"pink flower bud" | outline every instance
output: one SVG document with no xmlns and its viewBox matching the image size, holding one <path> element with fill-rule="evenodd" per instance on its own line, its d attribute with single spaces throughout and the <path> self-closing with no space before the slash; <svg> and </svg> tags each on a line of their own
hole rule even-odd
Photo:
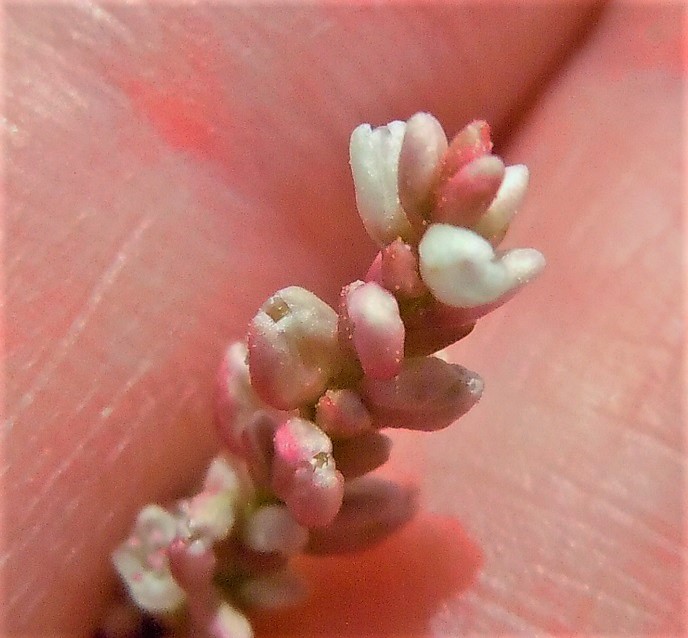
<svg viewBox="0 0 688 638">
<path fill-rule="evenodd" d="M 457 342 L 470 334 L 475 325 L 465 314 L 458 319 L 446 318 L 438 314 L 435 307 L 441 305 L 447 307 L 433 299 L 428 306 L 420 309 L 414 313 L 410 313 L 406 321 L 405 357 L 411 357 L 426 356 L 439 351 Z M 451 309 L 459 312 L 465 309 Z"/>
<path fill-rule="evenodd" d="M 374 477 L 367 477 L 347 484 L 341 510 L 330 526 L 311 531 L 307 551 L 312 554 L 322 555 L 361 551 L 381 541 L 410 521 L 417 509 L 417 489 L 409 486 L 402 486 Z"/>
<path fill-rule="evenodd" d="M 392 442 L 390 438 L 376 431 L 370 431 L 350 439 L 333 441 L 333 454 L 338 469 L 347 481 L 364 475 L 376 469 L 386 463 L 391 452 Z"/>
<path fill-rule="evenodd" d="M 265 303 L 249 325 L 248 336 L 248 363 L 251 381 L 256 393 L 265 401 L 276 408 L 288 410 L 314 402 L 325 389 L 330 378 L 338 371 L 341 364 L 337 335 L 337 316 L 334 310 L 312 293 L 302 288 L 294 286 L 279 291 Z"/>
<path fill-rule="evenodd" d="M 478 375 L 458 365 L 447 363 L 436 357 L 405 359 L 403 369 L 397 377 L 391 380 L 377 380 L 364 378 L 361 384 L 361 393 L 377 427 L 381 428 L 388 427 L 432 431 L 446 427 L 468 411 L 479 399 L 482 393 L 483 383 Z"/>
<path fill-rule="evenodd" d="M 465 166 L 477 158 L 491 152 L 493 146 L 490 137 L 490 128 L 486 121 L 476 120 L 464 127 L 452 140 L 441 162 L 439 177 L 439 186 L 454 176 Z"/>
<path fill-rule="evenodd" d="M 365 283 L 358 281 L 344 287 L 341 294 L 340 317 L 340 339 L 352 345 L 365 374 L 374 378 L 391 378 L 397 374 L 403 357 L 404 325 L 400 317 L 398 303 L 392 294 L 374 282 Z"/>
<path fill-rule="evenodd" d="M 486 211 L 495 197 L 504 178 L 505 167 L 501 159 L 493 155 L 485 155 L 477 158 L 465 166 L 439 187 L 436 197 L 436 204 L 431 216 L 432 221 L 467 227 L 474 225 Z"/>
<path fill-rule="evenodd" d="M 315 422 L 321 429 L 333 438 L 348 438 L 359 435 L 371 428 L 371 418 L 357 393 L 349 389 L 328 390 L 319 400 L 316 406 Z"/>
<path fill-rule="evenodd" d="M 429 291 L 420 277 L 417 254 L 411 246 L 398 239 L 385 247 L 381 252 L 380 277 L 382 285 L 398 297 L 404 299 L 414 299 L 422 296 Z"/>
<path fill-rule="evenodd" d="M 281 425 L 275 434 L 272 486 L 277 496 L 284 501 L 297 522 L 306 527 L 326 525 L 333 519 L 341 505 L 343 490 L 343 477 L 336 468 L 330 439 L 314 423 L 298 417 L 293 417 Z"/>
<path fill-rule="evenodd" d="M 432 198 L 432 189 L 437 179 L 440 162 L 448 147 L 448 141 L 440 123 L 430 114 L 421 112 L 414 115 L 407 122 L 399 159 L 398 180 L 400 201 L 411 221 L 422 220 L 428 213 Z"/>
</svg>

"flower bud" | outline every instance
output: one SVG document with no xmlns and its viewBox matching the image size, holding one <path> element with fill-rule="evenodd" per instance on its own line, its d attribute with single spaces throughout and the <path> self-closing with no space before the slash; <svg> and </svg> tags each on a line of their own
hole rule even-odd
<svg viewBox="0 0 688 638">
<path fill-rule="evenodd" d="M 420 277 L 417 256 L 412 247 L 399 239 L 386 246 L 381 250 L 380 277 L 382 285 L 398 297 L 404 299 L 414 299 L 422 296 L 427 293 L 427 288 Z"/>
<path fill-rule="evenodd" d="M 505 168 L 501 159 L 493 155 L 485 155 L 475 159 L 461 169 L 452 177 L 442 184 L 437 191 L 436 204 L 431 216 L 432 221 L 467 227 L 474 225 L 485 212 L 490 204 L 494 199 L 504 178 Z"/>
<path fill-rule="evenodd" d="M 506 166 L 504 178 L 494 199 L 487 210 L 474 225 L 472 229 L 489 241 L 495 247 L 504 236 L 514 216 L 521 204 L 527 191 L 529 180 L 529 171 L 525 165 Z"/>
<path fill-rule="evenodd" d="M 414 115 L 407 121 L 399 158 L 398 181 L 400 201 L 408 216 L 422 220 L 427 214 L 431 205 L 432 189 L 436 181 L 441 160 L 448 147 L 448 141 L 441 125 L 431 114 L 421 112 Z"/>
<path fill-rule="evenodd" d="M 350 438 L 358 435 L 370 429 L 372 424 L 370 415 L 356 392 L 349 389 L 330 389 L 321 397 L 316 405 L 315 421 L 318 427 L 333 438 Z"/>
<path fill-rule="evenodd" d="M 512 291 L 530 281 L 542 271 L 545 262 L 541 254 L 533 249 L 515 249 L 498 256 L 488 241 L 475 233 L 466 229 L 444 224 L 434 224 L 426 232 L 419 246 L 421 276 L 435 298 L 447 305 L 460 308 L 469 308 L 493 303 Z"/>
<path fill-rule="evenodd" d="M 403 357 L 404 325 L 400 317 L 398 303 L 392 294 L 374 282 L 357 281 L 343 288 L 341 295 L 339 330 L 341 340 L 352 345 L 365 374 L 374 378 L 391 378 L 397 374 Z"/>
<path fill-rule="evenodd" d="M 343 491 L 343 477 L 336 468 L 330 439 L 314 423 L 298 417 L 292 417 L 279 427 L 274 438 L 274 453 L 272 487 L 276 495 L 285 502 L 295 520 L 304 527 L 311 527 L 329 524 L 341 506 Z"/>
<path fill-rule="evenodd" d="M 253 638 L 254 634 L 249 622 L 243 614 L 225 602 L 221 602 L 215 615 L 206 630 L 201 635 L 207 635 L 213 638 Z"/>
<path fill-rule="evenodd" d="M 256 552 L 271 553 L 275 552 L 286 555 L 296 554 L 302 550 L 308 539 L 308 531 L 294 520 L 287 507 L 280 505 L 265 505 L 252 512 L 248 517 L 242 530 L 242 539 L 245 545 Z"/>
<path fill-rule="evenodd" d="M 376 431 L 370 431 L 350 439 L 333 441 L 333 454 L 338 469 L 347 481 L 364 475 L 376 469 L 386 463 L 391 452 L 392 442 L 390 438 Z"/>
<path fill-rule="evenodd" d="M 330 526 L 311 531 L 307 549 L 308 553 L 320 555 L 335 554 L 360 551 L 378 543 L 410 521 L 417 509 L 417 489 L 409 486 L 401 486 L 391 482 L 374 477 L 367 477 L 347 484 L 341 510 Z"/>
<path fill-rule="evenodd" d="M 482 393 L 483 383 L 478 375 L 458 365 L 448 363 L 436 357 L 405 359 L 403 369 L 397 377 L 391 380 L 376 380 L 364 378 L 361 384 L 361 393 L 377 427 L 381 428 L 388 427 L 432 431 L 446 427 L 468 411 L 479 399 Z"/>
<path fill-rule="evenodd" d="M 337 316 L 334 310 L 312 293 L 302 288 L 294 286 L 279 291 L 265 303 L 249 325 L 248 336 L 248 363 L 251 382 L 256 392 L 262 399 L 275 408 L 289 410 L 314 402 L 326 388 L 329 380 L 339 369 L 340 365 L 337 335 Z"/>
<path fill-rule="evenodd" d="M 168 511 L 156 505 L 149 505 L 141 510 L 138 516 L 131 536 L 112 553 L 112 562 L 127 588 L 131 597 L 140 608 L 151 613 L 172 613 L 184 603 L 185 595 L 170 573 L 166 550 L 176 536 L 177 530 L 177 521 Z"/>
<path fill-rule="evenodd" d="M 491 152 L 493 146 L 490 137 L 490 128 L 486 121 L 475 120 L 464 127 L 452 140 L 440 164 L 439 179 L 439 185 L 449 180 L 465 166 L 475 159 Z"/>
<path fill-rule="evenodd" d="M 399 159 L 406 126 L 405 122 L 393 121 L 387 125 L 372 129 L 369 124 L 362 124 L 353 131 L 350 142 L 350 160 L 358 210 L 367 232 L 379 245 L 385 245 L 398 237 L 409 238 L 413 234 L 411 226 L 399 200 L 398 181 Z"/>
</svg>

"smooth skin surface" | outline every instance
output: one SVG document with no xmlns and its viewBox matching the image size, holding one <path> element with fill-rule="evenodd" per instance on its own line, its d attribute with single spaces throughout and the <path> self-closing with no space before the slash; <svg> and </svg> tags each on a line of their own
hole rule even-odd
<svg viewBox="0 0 688 638">
<path fill-rule="evenodd" d="M 615 4 L 600 13 L 587 5 L 487 6 L 445 9 L 397 8 L 58 7 L 15 5 L 6 9 L 6 91 L 5 364 L 3 604 L 5 631 L 17 635 L 87 635 L 97 623 L 115 585 L 108 557 L 142 504 L 176 497 L 187 490 L 217 446 L 211 423 L 212 380 L 224 343 L 242 334 L 249 319 L 268 294 L 285 285 L 302 285 L 333 302 L 341 286 L 362 275 L 375 251 L 356 215 L 347 159 L 348 134 L 362 120 L 380 124 L 424 109 L 436 114 L 450 134 L 476 116 L 495 124 L 501 154 L 532 169 L 531 193 L 505 245 L 534 245 L 550 262 L 542 280 L 483 322 L 449 356 L 481 373 L 488 384 L 483 402 L 461 422 L 440 434 L 398 434 L 390 473 L 411 474 L 420 482 L 427 515 L 379 549 L 349 559 L 301 563 L 317 584 L 308 608 L 257 620 L 264 635 L 332 636 L 454 636 L 466 633 L 682 634 L 686 552 L 683 524 L 685 449 L 681 425 L 682 272 L 681 239 L 681 9 Z"/>
</svg>

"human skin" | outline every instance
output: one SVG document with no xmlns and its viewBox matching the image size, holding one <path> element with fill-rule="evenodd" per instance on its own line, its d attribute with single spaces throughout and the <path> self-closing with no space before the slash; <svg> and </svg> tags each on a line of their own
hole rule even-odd
<svg viewBox="0 0 688 638">
<path fill-rule="evenodd" d="M 356 629 L 355 635 L 455 635 L 473 633 L 680 634 L 686 553 L 682 530 L 685 449 L 681 429 L 680 10 L 613 5 L 601 15 L 586 6 L 426 10 L 9 8 L 6 27 L 7 212 L 5 240 L 6 389 L 2 606 L 7 634 L 85 635 L 96 625 L 115 585 L 107 554 L 124 537 L 139 506 L 180 496 L 201 472 L 217 445 L 211 422 L 212 379 L 225 342 L 240 336 L 259 304 L 275 289 L 296 283 L 333 302 L 341 286 L 362 275 L 375 251 L 355 213 L 347 161 L 348 134 L 361 120 L 379 124 L 426 109 L 438 117 L 450 134 L 477 115 L 494 123 L 499 153 L 532 169 L 531 192 L 505 244 L 537 247 L 548 257 L 548 270 L 537 283 L 484 321 L 449 357 L 476 370 L 487 380 L 479 407 L 445 432 L 397 434 L 391 473 L 411 473 L 420 485 L 426 515 L 376 553 L 303 567 L 317 582 L 314 602 L 330 609 L 324 612 L 334 637 Z M 323 608 L 314 606 L 256 621 L 270 635 L 322 636 Z M 563 58 L 584 31 L 582 46 Z"/>
</svg>

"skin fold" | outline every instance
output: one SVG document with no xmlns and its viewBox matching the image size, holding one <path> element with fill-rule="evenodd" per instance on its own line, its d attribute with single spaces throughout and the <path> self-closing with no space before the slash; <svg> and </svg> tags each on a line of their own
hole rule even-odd
<svg viewBox="0 0 688 638">
<path fill-rule="evenodd" d="M 488 3 L 443 9 L 411 7 L 156 7 L 14 5 L 5 10 L 6 213 L 4 254 L 5 396 L 3 479 L 2 609 L 5 633 L 17 635 L 89 635 L 116 587 L 108 555 L 125 534 L 141 504 L 166 501 L 188 491 L 217 446 L 211 418 L 213 378 L 225 343 L 244 334 L 247 323 L 267 296 L 285 285 L 300 285 L 335 303 L 341 286 L 363 276 L 375 251 L 356 214 L 347 160 L 348 134 L 362 121 L 380 124 L 427 109 L 452 133 L 475 116 L 489 120 L 496 129 L 497 153 L 531 168 L 531 190 L 504 246 L 535 246 L 548 257 L 542 279 L 479 324 L 469 338 L 448 350 L 449 359 L 478 371 L 486 381 L 485 397 L 470 414 L 446 431 L 430 434 L 394 432 L 395 445 L 386 474 L 418 481 L 424 514 L 396 537 L 358 557 L 301 560 L 316 589 L 306 609 L 256 618 L 259 635 L 338 636 L 453 636 L 467 634 L 682 634 L 685 549 L 683 530 L 685 448 L 681 425 L 681 115 L 680 8 L 614 4 L 601 11 L 591 4 L 492 6 Z"/>
</svg>

